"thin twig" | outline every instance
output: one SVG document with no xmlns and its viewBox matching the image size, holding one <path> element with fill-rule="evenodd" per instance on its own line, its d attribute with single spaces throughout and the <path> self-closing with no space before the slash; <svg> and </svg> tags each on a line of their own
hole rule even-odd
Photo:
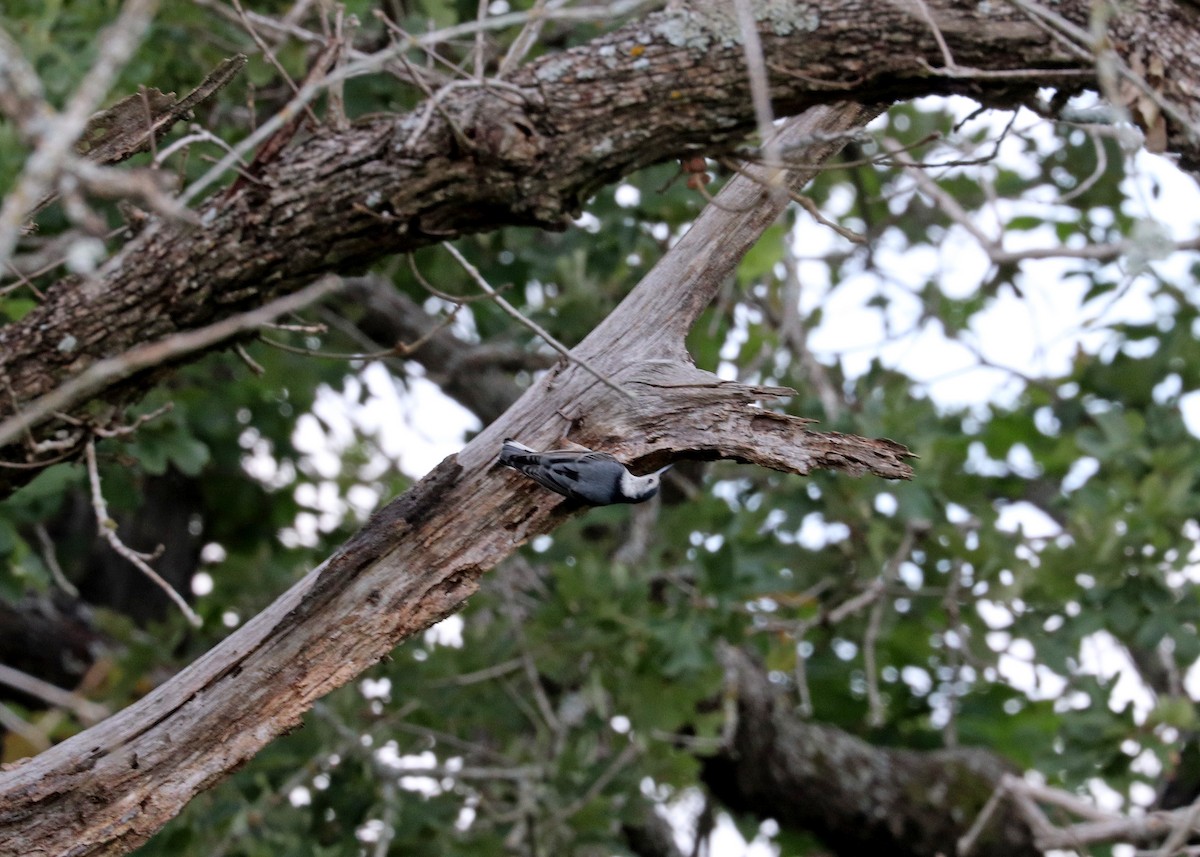
<svg viewBox="0 0 1200 857">
<path fill-rule="evenodd" d="M 523 668 L 523 658 L 514 658 L 479 670 L 453 676 L 449 678 L 427 682 L 426 686 L 431 688 L 446 687 L 458 687 L 492 680 Z"/>
<path fill-rule="evenodd" d="M 41 79 L 31 64 L 26 60 L 17 43 L 0 27 L 0 111 L 7 115 L 14 123 L 21 139 L 31 145 L 36 145 L 51 125 L 53 113 L 45 98 Z"/>
<path fill-rule="evenodd" d="M 588 361 L 576 355 L 541 326 L 526 317 L 499 294 L 482 276 L 479 272 L 453 245 L 447 243 L 443 245 L 481 289 L 489 295 L 506 313 L 540 337 L 569 361 L 579 366 L 611 389 L 628 399 L 635 400 L 633 395 L 597 369 Z"/>
<path fill-rule="evenodd" d="M 245 30 L 259 49 L 267 61 L 287 84 L 294 94 L 299 94 L 298 86 L 279 61 L 275 54 L 262 38 L 249 19 L 239 0 L 231 0 Z M 319 127 L 320 122 L 310 108 L 306 106 L 305 111 L 314 127 Z"/>
<path fill-rule="evenodd" d="M 1148 98 L 1165 114 L 1171 117 L 1187 134 L 1190 140 L 1200 139 L 1200 131 L 1193 119 L 1161 94 L 1159 90 L 1134 71 L 1109 47 L 1106 54 L 1120 76 L 1132 83 L 1144 96 Z M 1094 38 L 1087 32 L 1060 15 L 1031 0 L 1007 0 L 1032 18 L 1054 28 L 1065 37 L 1074 40 L 1074 45 L 1099 63 L 1101 58 Z"/>
<path fill-rule="evenodd" d="M 395 780 L 385 780 L 380 787 L 383 808 L 381 823 L 381 830 L 372 850 L 373 857 L 387 857 L 396 832 L 395 821 L 397 813 L 398 795 L 397 784 Z"/>
<path fill-rule="evenodd" d="M 473 21 L 417 36 L 379 52 L 367 55 L 351 52 L 357 60 L 336 69 L 321 80 L 305 84 L 283 108 L 233 149 L 230 153 L 187 189 L 181 197 L 182 202 L 190 201 L 219 178 L 237 161 L 289 121 L 324 89 L 348 79 L 376 71 L 394 60 L 411 47 L 424 47 L 474 34 L 477 30 L 490 31 L 525 23 L 531 17 L 526 11 L 488 17 L 485 21 Z M 653 0 L 619 0 L 608 6 L 569 7 L 543 13 L 548 20 L 585 20 L 608 19 L 627 14 L 652 4 Z M 276 28 L 284 26 L 266 17 L 247 12 L 247 18 L 258 24 L 273 24 Z M 208 8 L 220 9 L 222 5 L 211 0 L 195 0 Z M 491 80 L 482 85 L 501 86 L 502 81 Z M 294 35 L 298 34 L 296 28 L 283 28 Z M 313 34 L 323 44 L 327 39 Z"/>
<path fill-rule="evenodd" d="M 929 195 L 944 213 L 974 237 L 994 265 L 1014 264 L 1021 261 L 1054 258 L 1071 258 L 1107 261 L 1117 259 L 1139 249 L 1139 242 L 1130 239 L 1104 244 L 1091 244 L 1080 247 L 1047 247 L 1010 251 L 1004 248 L 1001 240 L 990 238 L 951 195 L 940 186 L 914 161 L 902 152 L 894 141 L 883 139 L 882 144 L 914 180 L 922 191 Z M 1164 242 L 1164 252 L 1200 251 L 1200 236 L 1192 238 L 1173 242 Z"/>
<path fill-rule="evenodd" d="M 962 564 L 957 560 L 952 563 L 949 580 L 943 599 L 943 604 L 947 619 L 947 632 L 952 630 L 957 639 L 957 645 L 951 645 L 945 639 L 947 633 L 943 632 L 944 649 L 947 662 L 952 674 L 948 683 L 947 700 L 948 719 L 942 729 L 943 743 L 947 748 L 958 747 L 957 717 L 959 706 L 958 697 L 954 687 L 961 677 L 963 649 L 965 649 L 969 630 L 961 618 L 959 604 L 959 594 L 961 586 Z"/>
<path fill-rule="evenodd" d="M 958 840 L 957 847 L 958 857 L 968 857 L 973 849 L 976 842 L 1007 793 L 1006 783 L 1003 779 L 996 787 L 966 833 Z"/>
<path fill-rule="evenodd" d="M 873 606 L 864 636 L 863 647 L 864 667 L 868 704 L 868 724 L 876 729 L 886 723 L 886 713 L 879 690 L 876 657 L 877 644 L 881 630 L 885 601 L 880 599 Z M 926 530 L 929 525 L 912 520 L 906 527 L 900 544 L 888 559 L 880 575 L 874 582 L 882 593 L 885 586 L 898 578 L 900 567 L 910 554 L 917 534 Z"/>
<path fill-rule="evenodd" d="M 478 0 L 477 7 L 477 21 L 480 26 L 475 35 L 473 52 L 474 78 L 481 83 L 484 79 L 485 61 L 485 32 L 483 25 L 487 19 L 490 0 Z"/>
<path fill-rule="evenodd" d="M 52 578 L 57 586 L 73 598 L 79 598 L 79 591 L 66 577 L 58 561 L 55 545 L 43 523 L 39 521 L 34 524 L 34 532 L 41 548 L 43 560 L 50 572 Z"/>
<path fill-rule="evenodd" d="M 801 717 L 806 719 L 812 717 L 814 712 L 811 690 L 808 683 L 807 672 L 807 658 L 804 652 L 805 640 L 803 634 L 798 634 L 794 640 L 796 661 L 793 670 L 793 675 L 797 690 L 798 698 L 798 711 Z"/>
<path fill-rule="evenodd" d="M 106 426 L 92 426 L 90 431 L 98 437 L 105 438 L 127 436 L 136 432 L 142 425 L 159 417 L 173 410 L 174 402 L 168 402 L 154 410 L 138 416 L 132 423 Z M 85 427 L 85 422 L 61 413 L 56 413 L 55 416 L 66 421 L 78 426 Z"/>
<path fill-rule="evenodd" d="M 528 53 L 539 36 L 547 19 L 545 15 L 548 0 L 536 0 L 527 12 L 528 18 L 520 32 L 510 45 L 497 70 L 496 74 L 497 78 L 503 79 L 511 73 Z"/>
<path fill-rule="evenodd" d="M 554 711 L 537 670 L 536 662 L 530 649 L 522 620 L 515 603 L 511 585 L 503 582 L 501 586 L 507 612 L 520 654 L 521 665 L 531 688 L 540 715 L 554 737 L 554 742 L 557 747 L 565 740 L 565 731 L 562 723 Z"/>
<path fill-rule="evenodd" d="M 201 627 L 202 621 L 178 592 L 145 561 L 146 555 L 133 550 L 123 543 L 117 535 L 115 522 L 110 518 L 102 492 L 96 457 L 94 439 L 89 439 L 85 447 L 87 470 L 91 487 L 91 496 L 98 532 L 116 553 L 126 559 L 164 591 L 168 598 L 175 603 L 194 627 Z"/>
<path fill-rule="evenodd" d="M 761 145 L 768 161 L 778 162 L 779 137 L 773 130 L 774 116 L 770 100 L 770 90 L 765 60 L 752 6 L 750 0 L 734 0 L 733 4 L 742 38 L 755 116 Z M 783 170 L 774 170 L 767 175 L 766 184 L 773 194 L 785 188 Z"/>
<path fill-rule="evenodd" d="M 64 110 L 48 122 L 37 147 L 27 160 L 21 175 L 0 208 L 0 263 L 8 262 L 15 247 L 27 214 L 45 194 L 71 154 L 75 143 L 86 127 L 89 118 L 106 94 L 116 76 L 140 43 L 157 5 L 157 0 L 128 0 L 114 24 L 103 32 L 98 39 L 101 50 L 82 82 L 69 99 Z M 0 51 L 5 51 L 6 43 L 0 42 Z"/>
<path fill-rule="evenodd" d="M 932 32 L 943 57 L 944 68 L 953 72 L 959 68 L 948 46 L 940 29 L 933 18 L 925 0 L 914 0 L 922 16 Z"/>
<path fill-rule="evenodd" d="M 577 799 L 563 808 L 558 817 L 563 820 L 568 819 L 584 808 L 603 791 L 620 772 L 637 758 L 641 751 L 636 742 L 630 741 L 606 769 L 596 778 L 588 789 Z"/>
<path fill-rule="evenodd" d="M 21 692 L 37 698 L 52 706 L 69 710 L 84 724 L 91 725 L 108 717 L 111 712 L 107 706 L 85 699 L 78 694 L 58 687 L 41 679 L 6 665 L 0 663 L 0 683 Z"/>
<path fill-rule="evenodd" d="M 1170 834 L 1163 843 L 1156 857 L 1172 857 L 1185 842 L 1194 829 L 1197 819 L 1200 815 L 1200 798 L 1196 798 L 1188 808 L 1187 812 L 1179 817 Z"/>
<path fill-rule="evenodd" d="M 36 752 L 40 752 L 51 747 L 51 742 L 46 732 L 38 728 L 20 716 L 8 705 L 0 703 L 0 726 L 9 732 L 18 735 L 28 743 Z"/>
</svg>

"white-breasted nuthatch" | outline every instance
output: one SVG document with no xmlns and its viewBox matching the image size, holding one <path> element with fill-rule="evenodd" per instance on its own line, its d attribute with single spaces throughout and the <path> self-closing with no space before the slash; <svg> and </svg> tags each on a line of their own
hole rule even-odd
<svg viewBox="0 0 1200 857">
<path fill-rule="evenodd" d="M 636 476 L 611 454 L 583 449 L 538 452 L 511 439 L 504 439 L 499 458 L 500 462 L 519 471 L 548 489 L 572 499 L 595 506 L 622 503 L 640 503 L 653 497 L 659 489 L 661 475 L 670 465 L 648 475 Z"/>
</svg>

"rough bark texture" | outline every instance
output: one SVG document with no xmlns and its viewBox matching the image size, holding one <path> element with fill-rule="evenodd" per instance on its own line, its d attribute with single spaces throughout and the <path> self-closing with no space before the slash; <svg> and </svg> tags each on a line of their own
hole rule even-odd
<svg viewBox="0 0 1200 857">
<path fill-rule="evenodd" d="M 102 357 L 225 317 L 305 284 L 322 271 L 352 272 L 380 257 L 512 223 L 562 229 L 595 189 L 647 164 L 696 152 L 722 153 L 741 143 L 754 124 L 742 45 L 731 17 L 683 9 L 651 16 L 583 46 L 545 57 L 515 72 L 508 87 L 454 89 L 441 98 L 439 110 L 367 119 L 348 131 L 321 133 L 287 150 L 231 198 L 216 197 L 199 211 L 201 227 L 152 224 L 93 280 L 59 282 L 35 312 L 0 331 L 0 369 L 13 393 L 0 398 L 0 423 L 14 412 L 13 402 L 30 402 Z M 1049 84 L 1078 85 L 1090 63 L 1064 48 L 1042 28 L 1009 6 L 931 0 L 927 5 L 954 54 L 956 73 L 938 74 L 944 60 L 918 3 L 771 4 L 760 30 L 777 115 L 787 115 L 836 98 L 875 103 L 933 93 L 962 92 L 991 103 L 1010 104 Z M 1190 83 L 1200 51 L 1193 7 L 1157 0 L 1117 19 L 1118 47 L 1128 54 L 1165 56 L 1179 75 L 1160 83 L 1188 111 L 1196 110 Z M 37 458 L 13 443 L 2 457 L 23 467 L 0 470 L 0 497 L 37 474 Z M 115 405 L 128 400 L 154 379 L 142 377 L 117 384 L 100 398 Z M 967 77 L 964 66 L 987 70 L 1042 69 L 1034 78 Z M 1169 122 L 1170 145 L 1195 164 L 1195 142 Z M 1089 3 L 1075 0 L 1056 5 L 1059 13 L 1086 23 Z M 1169 38 L 1159 40 L 1158 25 L 1171 26 Z"/>
<path fill-rule="evenodd" d="M 867 854 L 894 857 L 934 857 L 956 853 L 958 840 L 966 833 L 1006 772 L 1013 772 L 995 754 L 983 749 L 965 748 L 923 752 L 875 747 L 838 729 L 799 718 L 767 677 L 743 652 L 727 646 L 723 659 L 737 703 L 737 727 L 730 747 L 703 762 L 702 778 L 715 796 L 732 809 L 775 820 L 783 826 L 813 832 L 838 854 Z M 973 847 L 972 857 L 1033 857 L 1042 853 L 1035 845 L 1032 832 L 1006 802 Z"/>
<path fill-rule="evenodd" d="M 126 852 L 147 839 L 194 795 L 243 764 L 276 735 L 296 727 L 312 702 L 384 657 L 397 643 L 454 612 L 477 587 L 480 575 L 533 536 L 553 528 L 574 510 L 556 494 L 530 490 L 527 481 L 496 463 L 500 440 L 512 433 L 539 445 L 566 433 L 582 443 L 609 448 L 640 468 L 688 449 L 803 473 L 821 465 L 894 477 L 909 476 L 904 448 L 895 443 L 816 434 L 800 419 L 781 416 L 766 423 L 752 401 L 786 392 L 723 382 L 689 365 L 681 338 L 720 283 L 787 200 L 769 194 L 754 180 L 738 178 L 721 193 L 725 209 L 711 207 L 620 307 L 577 349 L 634 395 L 627 400 L 573 363 L 558 365 L 457 456 L 450 457 L 408 492 L 380 511 L 328 561 L 182 673 L 120 714 L 0 774 L 0 854 L 97 854 Z M 855 107 L 818 110 L 790 130 L 791 142 L 856 127 L 874 114 Z M 818 143 L 806 152 L 812 160 L 828 157 L 838 144 Z M 746 434 L 763 427 L 761 445 L 746 445 Z M 661 300 L 673 308 L 672 324 L 662 324 Z M 675 425 L 663 420 L 664 412 L 688 419 Z M 683 278 L 675 259 L 694 272 Z M 561 413 L 585 415 L 568 424 Z"/>
<path fill-rule="evenodd" d="M 35 758 L 0 773 L 0 854 L 94 854 L 127 852 L 148 838 L 193 795 L 240 766 L 275 736 L 296 726 L 313 701 L 385 656 L 398 642 L 453 612 L 475 589 L 480 575 L 531 536 L 550 530 L 572 510 L 495 465 L 496 448 L 507 433 L 537 444 L 568 434 L 579 442 L 612 450 L 642 470 L 681 455 L 728 457 L 802 474 L 821 466 L 901 478 L 909 472 L 898 444 L 814 433 L 801 420 L 765 413 L 751 403 L 781 392 L 721 382 L 688 364 L 682 337 L 742 251 L 703 231 L 703 217 L 669 257 L 577 350 L 634 395 L 625 400 L 571 363 L 550 372 L 495 424 L 376 516 L 331 559 L 219 646 L 137 704 Z M 728 23 L 683 10 L 657 15 L 579 48 L 546 57 L 515 74 L 509 89 L 455 89 L 440 104 L 470 144 L 460 147 L 440 113 L 418 134 L 425 113 L 369 119 L 347 132 L 319 134 L 287 151 L 231 199 L 216 199 L 201 210 L 201 228 L 152 225 L 92 281 L 63 281 L 23 320 L 0 331 L 0 374 L 13 395 L 0 398 L 0 418 L 105 356 L 225 317 L 306 283 L 318 272 L 362 267 L 380 256 L 511 223 L 559 228 L 593 190 L 639 166 L 696 151 L 720 153 L 739 143 L 753 124 L 742 47 Z M 990 103 L 1010 103 L 1059 80 L 1052 70 L 1026 81 L 930 73 L 944 61 L 921 10 L 927 4 L 961 68 L 1086 70 L 1089 64 L 1007 5 L 937 1 L 774 5 L 761 30 L 777 114 L 786 115 L 837 97 L 872 103 L 938 92 L 966 92 Z M 1200 37 L 1193 5 L 1151 0 L 1118 17 L 1111 35 L 1122 56 L 1164 59 L 1171 78 L 1154 82 L 1188 115 L 1194 115 Z M 773 220 L 773 201 L 746 187 L 730 207 L 748 212 L 735 227 L 750 233 Z M 873 111 L 845 107 L 822 112 L 809 133 L 860 128 Z M 1167 140 L 1188 167 L 1200 163 L 1190 125 L 1167 121 Z M 1063 0 L 1054 9 L 1085 27 L 1091 6 L 1085 0 Z M 146 378 L 109 389 L 101 399 L 114 404 L 136 395 Z M 37 470 L 0 473 L 0 496 Z M 838 147 L 826 144 L 799 153 L 805 161 L 820 161 Z M 4 450 L 10 460 L 26 462 L 22 448 Z"/>
<path fill-rule="evenodd" d="M 920 857 L 954 853 L 954 843 L 965 833 L 1005 772 L 1013 770 L 999 756 L 984 749 L 923 752 L 881 749 L 834 727 L 797 717 L 794 706 L 771 685 L 763 671 L 738 651 L 728 651 L 726 658 L 738 703 L 734 742 L 717 756 L 701 757 L 704 783 L 728 808 L 819 836 L 835 853 L 848 855 L 865 853 Z M 362 277 L 353 284 L 353 300 L 373 306 L 369 331 L 378 345 L 432 335 L 430 347 L 417 349 L 412 356 L 430 372 L 471 362 L 477 346 L 458 339 L 407 299 L 395 300 L 396 291 L 385 281 Z M 1042 853 L 1033 847 L 1032 830 L 1006 803 L 981 834 L 973 853 L 979 857 L 1016 857 Z M 474 384 L 472 374 L 458 387 L 451 372 L 448 378 L 460 402 L 487 423 L 492 409 L 506 410 L 519 395 L 516 385 L 496 372 L 487 384 Z M 640 857 L 681 857 L 670 824 L 647 805 L 641 822 L 622 828 L 630 849 Z M 775 415 L 765 411 L 760 418 L 773 419 Z"/>
</svg>

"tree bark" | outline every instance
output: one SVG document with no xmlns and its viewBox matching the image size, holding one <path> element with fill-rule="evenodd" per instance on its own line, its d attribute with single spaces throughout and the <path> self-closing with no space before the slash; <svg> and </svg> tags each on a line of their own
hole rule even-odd
<svg viewBox="0 0 1200 857">
<path fill-rule="evenodd" d="M 454 611 L 475 589 L 481 574 L 529 538 L 552 529 L 575 509 L 495 466 L 496 449 L 506 434 L 537 445 L 567 434 L 579 442 L 613 451 L 641 470 L 677 457 L 724 457 L 802 474 L 818 466 L 901 479 L 910 473 L 899 444 L 812 432 L 798 419 L 751 407 L 754 401 L 789 392 L 723 382 L 689 364 L 682 338 L 746 246 L 744 238 L 773 221 L 777 200 L 736 179 L 722 195 L 744 240 L 730 241 L 729 213 L 711 208 L 631 296 L 575 350 L 631 394 L 627 400 L 570 362 L 547 373 L 507 414 L 377 515 L 332 558 L 179 676 L 104 723 L 0 774 L 0 854 L 119 854 L 140 845 L 193 796 L 243 764 L 276 735 L 296 727 L 312 702 L 385 656 L 396 644 Z M 372 119 L 345 133 L 324 133 L 289 150 L 231 198 L 211 200 L 200 212 L 202 228 L 152 225 L 92 280 L 59 282 L 30 316 L 0 331 L 0 372 L 11 395 L 0 398 L 0 419 L 103 357 L 217 320 L 296 288 L 322 271 L 352 269 L 385 255 L 509 223 L 559 228 L 595 188 L 641 166 L 685 153 L 729 151 L 754 124 L 738 35 L 710 16 L 684 9 L 659 15 L 526 67 L 510 81 L 522 97 L 506 89 L 454 89 L 419 134 L 424 113 Z M 775 109 L 781 115 L 847 96 L 870 103 L 937 92 L 962 92 L 999 104 L 1030 96 L 1036 86 L 1071 83 L 1091 61 L 1067 51 L 1040 26 L 1005 7 L 930 0 L 926 3 L 795 5 L 761 23 Z M 1194 115 L 1198 30 L 1193 6 L 1153 0 L 1116 19 L 1113 40 L 1121 55 L 1167 59 L 1172 79 L 1154 82 L 1188 115 Z M 860 128 L 873 111 L 847 106 L 813 110 L 793 143 Z M 1188 167 L 1199 163 L 1192 123 L 1170 120 L 1166 136 Z M 0 494 L 10 492 L 40 466 L 13 444 L 5 453 L 34 467 L 3 472 Z M 944 60 L 921 8 L 927 6 L 954 55 L 955 68 L 939 75 Z M 128 401 L 152 378 L 118 384 L 99 397 L 112 405 Z M 988 70 L 1041 68 L 1046 73 L 1024 78 L 967 75 L 966 66 Z M 1086 26 L 1090 3 L 1064 0 L 1056 12 Z M 795 153 L 809 163 L 827 159 L 839 144 L 821 141 Z"/>
<path fill-rule="evenodd" d="M 742 651 L 726 645 L 723 654 L 729 685 L 737 700 L 737 720 L 732 742 L 720 753 L 703 760 L 702 779 L 716 797 L 729 808 L 776 820 L 782 826 L 813 833 L 839 855 L 887 855 L 891 857 L 934 857 L 958 853 L 957 845 L 1011 768 L 994 753 L 977 747 L 931 751 L 879 748 L 841 730 L 799 718 L 764 673 Z M 1041 854 L 1029 825 L 1018 815 L 1010 802 L 1005 800 L 975 843 L 971 857 L 1034 857 Z"/>
<path fill-rule="evenodd" d="M 684 334 L 757 235 L 776 218 L 787 200 L 764 190 L 759 178 L 735 178 L 719 196 L 727 210 L 710 206 L 689 232 L 604 323 L 575 350 L 634 396 L 627 400 L 574 363 L 560 363 L 457 456 L 449 457 L 412 489 L 383 509 L 330 559 L 230 637 L 154 692 L 110 719 L 0 774 L 0 854 L 97 854 L 126 852 L 143 842 L 195 795 L 243 764 L 276 735 L 296 727 L 312 702 L 383 658 L 396 644 L 454 612 L 477 587 L 479 577 L 530 537 L 550 530 L 578 508 L 496 465 L 500 439 L 511 434 L 540 445 L 567 433 L 583 444 L 610 449 L 641 469 L 678 456 L 727 457 L 801 474 L 822 467 L 902 479 L 910 473 L 900 444 L 809 431 L 806 421 L 750 406 L 754 401 L 791 392 L 725 382 L 692 366 L 683 345 Z M 790 130 L 784 142 L 828 138 L 858 126 L 873 114 L 851 106 L 816 110 Z M 809 147 L 805 157 L 815 161 L 829 156 L 841 142 L 822 142 Z"/>
<path fill-rule="evenodd" d="M 732 744 L 715 756 L 700 756 L 703 782 L 727 808 L 819 836 L 836 854 L 891 854 L 900 857 L 928 857 L 955 852 L 955 842 L 965 834 L 1004 774 L 1015 770 L 998 755 L 983 749 L 918 752 L 878 748 L 838 728 L 799 718 L 791 705 L 744 654 L 730 650 L 725 657 L 737 702 L 737 727 Z M 355 303 L 367 302 L 382 311 L 370 313 L 374 345 L 430 336 L 433 349 L 418 349 L 412 356 L 430 372 L 469 361 L 477 346 L 459 339 L 401 296 L 384 281 L 366 277 L 354 282 Z M 1029 825 L 1006 802 L 984 829 L 972 852 L 977 857 L 1021 857 L 1038 854 Z M 642 821 L 622 828 L 631 850 L 640 857 L 680 857 L 670 825 L 647 804 Z M 506 410 L 520 394 L 515 386 L 497 373 L 487 384 L 466 383 L 455 387 L 457 400 L 487 423 L 491 409 Z"/>
<path fill-rule="evenodd" d="M 547 56 L 518 70 L 503 87 L 459 87 L 408 115 L 366 118 L 348 131 L 325 131 L 286 150 L 229 198 L 217 195 L 199 210 L 199 226 L 153 223 L 89 280 L 67 279 L 50 288 L 44 301 L 23 319 L 0 330 L 0 374 L 9 390 L 0 399 L 0 459 L 20 466 L 0 469 L 0 498 L 52 463 L 31 448 L 61 425 L 53 420 L 27 428 L 19 419 L 20 408 L 100 360 L 184 330 L 199 328 L 298 288 L 325 271 L 350 272 L 386 256 L 508 224 L 563 229 L 596 189 L 638 168 L 675 157 L 729 152 L 756 126 L 739 29 L 722 4 L 658 13 L 576 48 Z M 1007 6 L 929 0 L 931 13 L 953 52 L 956 68 L 939 74 L 944 60 L 920 4 L 845 2 L 834 5 L 765 5 L 759 27 L 776 115 L 790 115 L 837 98 L 872 104 L 933 93 L 961 92 L 995 103 L 1011 104 L 1045 86 L 1078 85 L 1090 63 L 1066 50 L 1041 27 Z M 114 384 L 97 398 L 116 407 L 132 400 L 157 379 L 157 373 L 144 373 Z M 1157 51 L 1153 33 L 1136 29 L 1155 10 L 1176 7 L 1160 0 L 1117 22 L 1134 30 L 1130 50 Z M 1086 23 L 1090 5 L 1073 0 L 1057 7 Z M 1015 76 L 972 76 L 964 68 L 1025 71 Z M 1195 65 L 1198 50 L 1177 57 L 1181 74 Z M 1178 134 L 1171 141 L 1189 159 L 1194 144 Z M 1175 39 L 1197 34 L 1194 25 L 1175 30 Z M 83 401 L 69 412 L 84 416 Z"/>
</svg>

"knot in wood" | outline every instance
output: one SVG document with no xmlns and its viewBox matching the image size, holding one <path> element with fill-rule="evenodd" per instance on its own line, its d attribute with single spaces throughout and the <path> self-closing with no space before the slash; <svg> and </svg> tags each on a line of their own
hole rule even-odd
<svg viewBox="0 0 1200 857">
<path fill-rule="evenodd" d="M 520 170 L 528 169 L 536 163 L 543 151 L 542 139 L 533 122 L 524 109 L 490 93 L 467 104 L 459 117 L 454 118 L 460 122 L 459 128 L 477 160 L 484 163 L 498 163 Z"/>
</svg>

